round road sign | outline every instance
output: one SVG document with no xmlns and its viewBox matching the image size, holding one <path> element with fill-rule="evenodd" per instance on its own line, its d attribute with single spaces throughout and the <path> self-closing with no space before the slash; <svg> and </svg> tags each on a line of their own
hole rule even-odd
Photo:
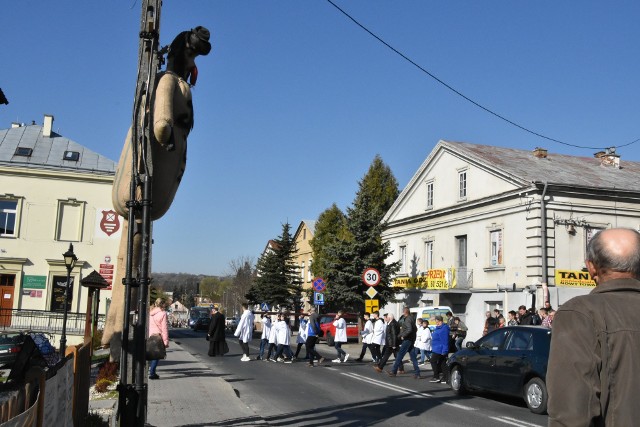
<svg viewBox="0 0 640 427">
<path fill-rule="evenodd" d="M 375 286 L 379 284 L 380 282 L 380 275 L 379 271 L 373 268 L 369 268 L 365 269 L 362 275 L 362 279 L 365 285 L 370 286 Z"/>
</svg>

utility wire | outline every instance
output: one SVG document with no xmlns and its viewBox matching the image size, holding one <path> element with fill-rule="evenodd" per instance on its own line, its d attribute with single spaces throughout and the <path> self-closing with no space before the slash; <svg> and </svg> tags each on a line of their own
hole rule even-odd
<svg viewBox="0 0 640 427">
<path fill-rule="evenodd" d="M 530 129 L 513 121 L 472 99 L 439 78 L 420 65 L 392 46 L 380 37 L 374 33 L 337 5 L 331 0 L 326 1 L 338 10 L 354 23 L 392 51 L 442 85 L 467 101 L 488 113 L 526 132 L 541 138 L 564 145 L 576 148 L 589 149 L 593 149 L 597 150 L 609 148 L 610 147 L 598 147 L 582 146 L 569 143 L 550 137 Z M 618 148 L 628 146 L 640 141 L 640 138 L 625 144 L 617 146 Z"/>
</svg>

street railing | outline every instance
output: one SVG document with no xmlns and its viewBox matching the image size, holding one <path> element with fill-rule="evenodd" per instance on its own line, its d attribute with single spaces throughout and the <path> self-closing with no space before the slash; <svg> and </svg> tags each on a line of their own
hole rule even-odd
<svg viewBox="0 0 640 427">
<path fill-rule="evenodd" d="M 4 330 L 8 329 L 13 330 L 41 332 L 52 334 L 59 334 L 62 332 L 63 320 L 63 313 L 43 310 L 21 309 L 0 309 L 0 328 Z M 66 330 L 68 334 L 83 335 L 85 330 L 86 313 L 74 313 L 68 312 Z M 104 329 L 105 319 L 105 315 L 98 315 L 98 329 Z"/>
</svg>

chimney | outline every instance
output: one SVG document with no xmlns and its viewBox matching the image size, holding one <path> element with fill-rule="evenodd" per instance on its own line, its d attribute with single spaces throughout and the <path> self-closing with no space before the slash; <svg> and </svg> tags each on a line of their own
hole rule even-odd
<svg viewBox="0 0 640 427">
<path fill-rule="evenodd" d="M 616 154 L 615 147 L 610 147 L 605 149 L 605 151 L 600 151 L 594 154 L 594 157 L 600 159 L 601 166 L 606 167 L 613 167 L 619 169 L 620 167 L 620 155 Z"/>
<path fill-rule="evenodd" d="M 533 155 L 538 158 L 543 158 L 541 159 L 547 158 L 547 150 L 543 148 L 537 147 L 533 150 Z"/>
<path fill-rule="evenodd" d="M 44 116 L 43 133 L 43 137 L 51 137 L 52 132 L 52 128 L 54 117 L 51 115 L 45 114 Z"/>
</svg>

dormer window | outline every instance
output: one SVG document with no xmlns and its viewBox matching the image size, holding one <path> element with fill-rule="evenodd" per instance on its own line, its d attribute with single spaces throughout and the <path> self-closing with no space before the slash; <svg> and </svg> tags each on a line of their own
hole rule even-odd
<svg viewBox="0 0 640 427">
<path fill-rule="evenodd" d="M 80 153 L 76 151 L 65 151 L 64 153 L 63 160 L 72 161 L 76 161 L 76 163 L 79 159 Z"/>
<path fill-rule="evenodd" d="M 24 147 L 17 147 L 15 152 L 15 156 L 31 157 L 33 149 L 32 148 Z"/>
</svg>

